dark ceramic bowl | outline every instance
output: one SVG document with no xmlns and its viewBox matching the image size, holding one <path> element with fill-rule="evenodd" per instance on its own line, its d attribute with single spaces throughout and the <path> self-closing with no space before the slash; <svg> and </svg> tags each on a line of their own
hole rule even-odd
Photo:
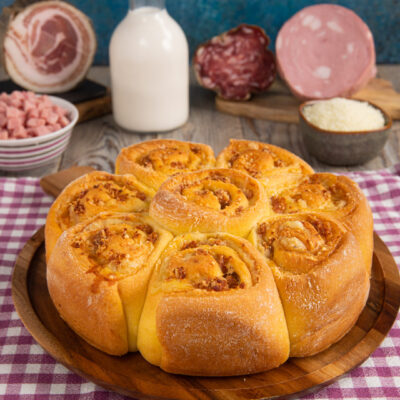
<svg viewBox="0 0 400 400">
<path fill-rule="evenodd" d="M 352 131 L 348 132 L 340 131 L 331 131 L 322 129 L 311 123 L 306 119 L 303 113 L 304 108 L 316 102 L 318 100 L 303 102 L 299 107 L 299 116 L 300 130 L 303 136 L 304 142 L 309 152 L 319 160 L 327 164 L 345 166 L 362 164 L 372 159 L 378 155 L 387 141 L 392 124 L 392 120 L 389 114 L 375 104 L 369 102 L 370 105 L 380 110 L 384 117 L 385 121 L 385 126 L 377 130 L 363 131 Z"/>
</svg>

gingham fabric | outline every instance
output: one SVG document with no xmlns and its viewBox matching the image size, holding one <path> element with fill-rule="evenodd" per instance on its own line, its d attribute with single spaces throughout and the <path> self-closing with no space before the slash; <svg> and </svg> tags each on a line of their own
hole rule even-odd
<svg viewBox="0 0 400 400">
<path fill-rule="evenodd" d="M 42 192 L 37 179 L 29 178 L 18 179 L 0 178 L 0 364 L 0 398 L 7 400 L 18 399 L 29 400 L 33 399 L 54 400 L 62 399 L 103 400 L 122 400 L 126 397 L 105 390 L 71 372 L 58 363 L 37 344 L 22 324 L 13 306 L 11 294 L 11 275 L 16 256 L 25 243 L 44 222 L 52 199 Z M 381 345 L 364 364 L 331 385 L 315 393 L 307 395 L 302 399 L 385 399 L 396 400 L 400 399 L 400 318 L 398 317 L 392 329 Z M 388 170 L 350 173 L 350 177 L 357 181 L 368 197 L 374 214 L 375 229 L 388 246 L 399 265 L 400 257 L 400 164 Z"/>
</svg>

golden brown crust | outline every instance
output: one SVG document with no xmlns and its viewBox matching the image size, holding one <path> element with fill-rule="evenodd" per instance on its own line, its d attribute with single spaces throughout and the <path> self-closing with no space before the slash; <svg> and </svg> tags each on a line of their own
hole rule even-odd
<svg viewBox="0 0 400 400">
<path fill-rule="evenodd" d="M 47 265 L 47 282 L 51 298 L 61 316 L 71 327 L 76 332 L 94 346 L 110 354 L 120 355 L 130 351 L 136 351 L 137 328 L 149 278 L 154 264 L 161 251 L 173 236 L 162 229 L 148 215 L 138 214 L 101 213 L 98 216 L 76 225 L 63 233 L 57 243 Z"/>
<path fill-rule="evenodd" d="M 354 234 L 362 250 L 367 268 L 370 273 L 372 262 L 373 240 L 373 221 L 372 214 L 367 199 L 357 184 L 345 176 L 339 176 L 328 173 L 317 173 L 306 177 L 297 183 L 282 190 L 278 190 L 274 192 L 269 191 L 270 203 L 273 214 L 283 214 L 310 211 L 324 212 L 337 218 Z"/>
<path fill-rule="evenodd" d="M 131 212 L 144 211 L 148 210 L 149 204 L 154 194 L 153 190 L 142 184 L 133 175 L 115 175 L 104 172 L 97 171 L 87 174 L 75 180 L 68 185 L 58 197 L 50 209 L 46 222 L 45 232 L 46 244 L 46 259 L 48 260 L 56 243 L 62 232 L 78 223 L 86 220 L 97 215 L 101 212 Z"/>
<path fill-rule="evenodd" d="M 342 337 L 353 325 L 364 307 L 369 291 L 369 278 L 360 247 L 353 235 L 339 221 L 321 213 L 302 213 L 304 214 L 281 215 L 262 221 L 251 233 L 249 238 L 265 256 L 272 270 L 284 309 L 289 332 L 291 347 L 290 355 L 298 357 L 309 356 L 324 350 Z"/>
<path fill-rule="evenodd" d="M 168 372 L 193 375 L 227 376 L 253 373 L 277 367 L 288 358 L 289 344 L 286 325 L 281 304 L 271 272 L 259 252 L 247 240 L 227 234 L 220 233 L 210 234 L 193 233 L 178 236 L 167 246 L 157 263 L 151 280 L 139 327 L 138 348 L 145 358 Z"/>
<path fill-rule="evenodd" d="M 195 231 L 206 232 L 226 232 L 241 236 L 247 235 L 251 228 L 259 219 L 268 214 L 267 202 L 264 189 L 259 182 L 242 172 L 231 169 L 211 169 L 177 175 L 166 181 L 160 188 L 151 202 L 149 214 L 162 225 L 176 234 Z"/>
<path fill-rule="evenodd" d="M 277 367 L 290 356 L 309 356 L 326 349 L 347 333 L 355 323 L 364 306 L 368 295 L 373 243 L 373 221 L 368 202 L 359 187 L 347 177 L 324 173 L 314 174 L 310 166 L 294 155 L 279 147 L 257 142 L 233 140 L 218 156 L 217 165 L 228 168 L 213 168 L 215 161 L 211 148 L 205 145 L 169 140 L 156 140 L 124 148 L 117 160 L 116 170 L 121 173 L 129 171 L 135 174 L 118 175 L 96 172 L 80 178 L 68 186 L 51 207 L 46 224 L 47 276 L 50 295 L 61 316 L 77 333 L 94 346 L 110 354 L 120 355 L 138 348 L 147 360 L 168 372 L 191 375 L 224 376 L 255 373 Z"/>
<path fill-rule="evenodd" d="M 262 183 L 268 188 L 285 186 L 289 181 L 296 180 L 305 175 L 311 174 L 314 172 L 311 166 L 301 159 L 292 153 L 280 147 L 269 144 L 253 141 L 231 139 L 229 146 L 223 149 L 217 158 L 216 166 L 220 168 L 232 168 L 237 169 L 248 174 Z"/>
<path fill-rule="evenodd" d="M 133 145 L 122 149 L 116 160 L 116 173 L 121 174 L 129 173 L 133 174 L 142 182 L 156 190 L 160 187 L 163 182 L 169 177 L 179 173 L 215 167 L 215 159 L 213 151 L 209 145 L 166 139 L 148 141 Z"/>
</svg>

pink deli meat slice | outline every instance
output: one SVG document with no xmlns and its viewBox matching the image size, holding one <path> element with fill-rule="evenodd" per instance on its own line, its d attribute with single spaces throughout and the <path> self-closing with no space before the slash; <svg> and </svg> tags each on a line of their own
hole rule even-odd
<svg viewBox="0 0 400 400">
<path fill-rule="evenodd" d="M 13 17 L 8 26 L 3 44 L 5 67 L 12 80 L 19 85 L 27 89 L 44 93 L 51 93 L 67 91 L 76 86 L 85 76 L 92 63 L 96 47 L 96 41 L 95 34 L 90 21 L 83 13 L 71 5 L 61 1 L 40 1 L 28 6 Z"/>
<path fill-rule="evenodd" d="M 287 83 L 293 94 L 302 99 L 321 99 L 341 96 L 345 97 L 350 96 L 367 84 L 370 79 L 376 75 L 376 60 L 373 36 L 367 25 L 352 11 L 342 6 L 327 4 L 321 4 L 304 8 L 285 23 L 278 34 L 276 42 L 276 52 L 278 71 L 281 76 Z"/>
<path fill-rule="evenodd" d="M 246 100 L 254 93 L 259 93 L 267 90 L 274 80 L 276 75 L 276 66 L 273 54 L 267 47 L 270 39 L 260 27 L 243 24 L 213 38 L 199 47 L 194 55 L 193 62 L 198 82 L 204 87 L 215 91 L 223 98 L 233 100 Z"/>
</svg>

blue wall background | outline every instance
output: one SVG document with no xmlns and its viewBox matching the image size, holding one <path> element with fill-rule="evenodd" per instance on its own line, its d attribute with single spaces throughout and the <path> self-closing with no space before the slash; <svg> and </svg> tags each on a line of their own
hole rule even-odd
<svg viewBox="0 0 400 400">
<path fill-rule="evenodd" d="M 378 63 L 400 63 L 400 0 L 343 0 L 339 1 L 293 0 L 166 0 L 166 7 L 171 16 L 181 25 L 187 36 L 192 54 L 198 45 L 211 37 L 231 28 L 243 22 L 258 25 L 264 28 L 271 39 L 271 46 L 274 50 L 275 38 L 280 28 L 286 20 L 298 11 L 306 6 L 323 2 L 343 5 L 354 11 L 368 24 L 374 36 Z M 108 64 L 108 46 L 111 35 L 117 24 L 124 18 L 129 6 L 129 0 L 68 0 L 87 14 L 93 21 L 98 40 L 98 48 L 95 60 L 95 64 Z M 9 5 L 13 0 L 0 0 L 0 4 Z"/>
</svg>

